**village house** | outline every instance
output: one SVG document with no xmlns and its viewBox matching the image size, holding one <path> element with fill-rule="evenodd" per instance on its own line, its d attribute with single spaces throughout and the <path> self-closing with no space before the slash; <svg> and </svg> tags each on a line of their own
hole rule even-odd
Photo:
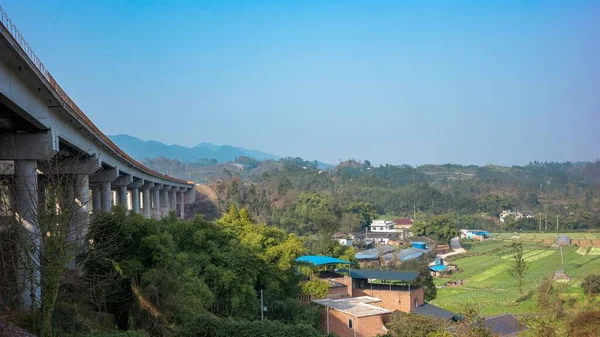
<svg viewBox="0 0 600 337">
<path fill-rule="evenodd" d="M 365 240 L 372 240 L 376 243 L 385 245 L 390 244 L 399 245 L 402 240 L 404 240 L 412 235 L 408 228 L 396 227 L 395 221 L 385 220 L 373 220 L 368 229 L 369 230 L 365 230 Z"/>
<path fill-rule="evenodd" d="M 471 239 L 475 240 L 482 241 L 489 238 L 490 232 L 488 231 L 477 229 L 470 229 L 472 230 L 466 229 L 462 229 L 460 235 L 461 238 Z"/>
<path fill-rule="evenodd" d="M 402 219 L 397 219 L 393 220 L 395 228 L 400 229 L 409 229 L 413 226 L 414 222 L 414 220 L 409 218 L 400 218 Z"/>
<path fill-rule="evenodd" d="M 506 217 L 511 216 L 512 216 L 517 220 L 523 219 L 526 216 L 521 212 L 517 212 L 519 211 L 514 212 L 510 210 L 504 210 L 506 211 L 502 211 L 499 216 L 499 220 L 503 223 L 504 223 Z"/>
<path fill-rule="evenodd" d="M 372 232 L 396 232 L 399 231 L 395 229 L 395 225 L 393 221 L 387 220 L 373 220 L 368 229 Z"/>
<path fill-rule="evenodd" d="M 413 285 L 418 277 L 418 272 L 374 270 L 350 270 L 347 275 L 329 275 L 328 281 L 346 285 L 347 297 L 341 298 L 338 290 L 330 291 L 325 299 L 313 300 L 313 303 L 323 306 L 322 321 L 322 328 L 324 333 L 331 333 L 336 336 L 347 337 L 355 336 L 372 337 L 388 332 L 385 325 L 390 321 L 392 313 L 396 311 L 411 312 L 451 319 L 458 315 L 424 302 L 424 288 Z"/>
<path fill-rule="evenodd" d="M 354 236 L 355 235 L 338 232 L 332 235 L 332 238 L 340 243 L 340 245 L 345 246 L 352 246 L 354 241 Z"/>
</svg>

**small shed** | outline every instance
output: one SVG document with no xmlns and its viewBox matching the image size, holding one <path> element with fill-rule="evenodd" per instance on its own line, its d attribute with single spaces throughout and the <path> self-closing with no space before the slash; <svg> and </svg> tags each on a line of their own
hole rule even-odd
<svg viewBox="0 0 600 337">
<path fill-rule="evenodd" d="M 569 282 L 571 279 L 565 272 L 564 270 L 559 270 L 555 272 L 553 276 L 553 279 L 558 282 Z"/>
<path fill-rule="evenodd" d="M 571 245 L 571 238 L 567 236 L 563 235 L 559 235 L 556 239 L 555 243 L 560 246 Z"/>
<path fill-rule="evenodd" d="M 414 242 L 411 242 L 412 247 L 415 248 L 425 250 L 427 249 L 427 245 L 426 242 L 416 241 L 412 241 Z"/>
</svg>

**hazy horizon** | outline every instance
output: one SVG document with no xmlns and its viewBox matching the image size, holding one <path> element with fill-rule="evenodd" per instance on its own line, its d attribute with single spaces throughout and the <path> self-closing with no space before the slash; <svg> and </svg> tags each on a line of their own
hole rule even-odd
<svg viewBox="0 0 600 337">
<path fill-rule="evenodd" d="M 302 159 L 309 161 L 317 160 L 326 164 L 335 165 L 339 164 L 340 161 L 357 160 L 362 161 L 369 160 L 372 165 L 376 166 L 389 164 L 392 165 L 410 165 L 414 167 L 429 165 L 438 165 L 453 164 L 467 166 L 475 165 L 478 166 L 501 166 L 505 167 L 520 166 L 524 166 L 536 160 L 533 160 L 525 163 L 505 165 L 494 163 L 477 164 L 449 162 L 441 163 L 429 163 L 415 164 L 400 162 L 377 162 L 367 159 L 361 159 L 353 157 L 339 159 L 335 162 L 329 162 L 323 161 L 318 158 L 306 158 L 302 157 Z M 190 146 L 185 146 L 180 144 L 160 142 L 161 143 L 168 146 L 181 146 L 187 148 L 193 148 L 207 143 L 218 146 L 230 146 L 236 148 L 242 148 L 255 151 L 264 152 L 260 149 L 249 148 L 244 146 L 240 146 L 233 144 L 220 144 L 209 142 L 199 142 L 198 144 Z M 575 163 L 583 163 L 588 162 L 592 163 L 600 161 L 600 157 L 595 159 L 575 161 L 554 161 L 560 163 L 570 162 Z M 134 137 L 142 141 L 158 141 L 154 139 L 145 139 L 127 134 L 117 134 L 115 135 L 107 135 L 110 137 L 122 136 L 122 135 Z M 288 157 L 297 157 L 299 156 L 273 153 L 268 153 L 268 154 L 283 158 Z"/>
<path fill-rule="evenodd" d="M 92 3 L 70 0 L 50 3 L 38 0 L 8 0 L 2 6 L 45 65 L 75 102 L 106 135 L 127 134 L 141 139 L 192 147 L 204 142 L 242 147 L 285 157 L 290 155 L 335 164 L 341 159 L 356 158 L 378 164 L 402 164 L 523 165 L 533 161 L 594 161 L 600 158 L 600 43 L 600 3 L 591 1 L 489 2 L 426 3 L 419 1 L 396 2 L 390 1 L 306 1 L 301 3 L 257 2 L 136 1 Z"/>
</svg>

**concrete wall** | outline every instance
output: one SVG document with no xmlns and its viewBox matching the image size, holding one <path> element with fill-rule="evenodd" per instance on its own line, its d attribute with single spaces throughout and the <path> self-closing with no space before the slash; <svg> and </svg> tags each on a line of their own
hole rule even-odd
<svg viewBox="0 0 600 337">
<path fill-rule="evenodd" d="M 348 287 L 344 285 L 345 286 L 333 287 L 329 288 L 328 295 L 327 293 L 326 298 L 333 299 L 338 299 L 350 297 L 348 293 Z"/>
</svg>

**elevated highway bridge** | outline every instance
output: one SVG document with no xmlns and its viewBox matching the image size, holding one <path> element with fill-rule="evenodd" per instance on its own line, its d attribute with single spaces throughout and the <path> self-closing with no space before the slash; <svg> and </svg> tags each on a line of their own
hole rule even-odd
<svg viewBox="0 0 600 337">
<path fill-rule="evenodd" d="M 86 228 L 90 220 L 89 216 L 101 212 L 110 212 L 112 205 L 121 205 L 133 213 L 138 213 L 148 218 L 161 218 L 173 211 L 180 217 L 184 219 L 185 205 L 195 200 L 195 190 L 193 182 L 179 179 L 154 171 L 135 160 L 119 148 L 92 122 L 59 85 L 37 56 L 7 15 L 0 6 L 0 181 L 10 181 L 14 188 L 10 188 L 9 196 L 0 202 L 12 204 L 15 215 L 30 231 L 35 231 L 36 213 L 30 205 L 38 205 L 43 198 L 44 170 L 48 170 L 48 164 L 59 157 L 71 158 L 69 165 L 60 168 L 62 174 L 76 177 L 68 187 L 72 192 L 72 197 L 81 205 L 74 219 L 77 227 Z M 23 297 L 27 301 L 29 294 Z"/>
</svg>

